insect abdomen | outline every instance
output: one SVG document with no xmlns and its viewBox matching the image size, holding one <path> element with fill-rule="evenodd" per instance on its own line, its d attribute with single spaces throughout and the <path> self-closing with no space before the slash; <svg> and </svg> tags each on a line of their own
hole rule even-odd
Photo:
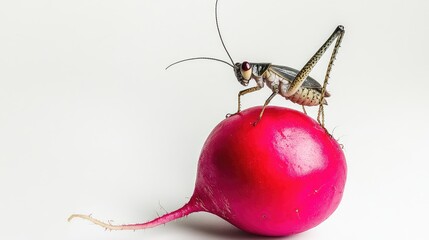
<svg viewBox="0 0 429 240">
<path fill-rule="evenodd" d="M 287 99 L 295 103 L 305 106 L 315 106 L 320 104 L 321 98 L 321 94 L 318 90 L 300 87 L 297 92 L 293 95 L 289 97 L 286 97 L 286 93 L 288 85 L 284 86 L 280 86 L 280 91 L 279 93 Z M 327 104 L 326 100 L 324 98 L 324 104 Z"/>
<path fill-rule="evenodd" d="M 263 77 L 267 85 L 273 90 L 273 86 L 277 85 L 279 89 L 279 94 L 289 100 L 295 103 L 306 106 L 315 106 L 320 104 L 321 98 L 321 94 L 318 90 L 304 87 L 300 87 L 295 94 L 289 97 L 286 97 L 286 93 L 290 84 L 291 80 L 285 79 L 274 73 L 270 71 L 266 71 Z M 329 97 L 329 93 L 325 92 L 325 97 Z M 327 104 L 326 100 L 324 98 L 324 104 Z"/>
</svg>

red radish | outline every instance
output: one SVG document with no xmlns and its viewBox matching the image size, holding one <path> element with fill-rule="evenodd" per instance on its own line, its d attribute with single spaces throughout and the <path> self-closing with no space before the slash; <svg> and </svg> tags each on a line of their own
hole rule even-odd
<svg viewBox="0 0 429 240">
<path fill-rule="evenodd" d="M 341 147 L 317 122 L 303 113 L 291 109 L 268 106 L 261 120 L 256 126 L 252 125 L 258 118 L 262 107 L 254 107 L 224 120 L 211 132 L 202 150 L 199 162 L 195 189 L 190 201 L 181 208 L 147 223 L 123 225 L 110 225 L 85 215 L 73 215 L 69 218 L 79 217 L 89 220 L 108 229 L 117 230 L 125 229 L 132 230 L 150 228 L 182 217 L 194 212 L 205 211 L 219 216 L 242 230 L 256 234 L 270 236 L 282 236 L 302 232 L 316 226 L 330 216 L 340 203 L 346 179 L 346 161 Z"/>
</svg>

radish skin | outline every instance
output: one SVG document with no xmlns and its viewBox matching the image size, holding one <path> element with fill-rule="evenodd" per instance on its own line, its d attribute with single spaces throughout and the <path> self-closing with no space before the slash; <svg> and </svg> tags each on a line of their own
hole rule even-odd
<svg viewBox="0 0 429 240">
<path fill-rule="evenodd" d="M 198 170 L 194 193 L 189 201 L 182 208 L 145 223 L 121 225 L 113 225 L 98 220 L 90 216 L 77 214 L 70 216 L 69 220 L 76 218 L 83 218 L 110 230 L 136 230 L 154 227 L 200 211 L 212 213 L 224 219 L 242 230 L 255 234 L 267 236 L 285 236 L 305 231 L 318 225 L 331 215 L 339 205 L 343 194 L 347 172 L 345 157 L 339 144 L 315 120 L 300 112 L 285 108 L 271 106 L 266 108 L 264 115 L 257 125 L 252 124 L 258 119 L 261 107 L 256 107 L 245 110 L 224 120 L 216 126 L 207 139 L 203 147 L 198 165 Z"/>
</svg>

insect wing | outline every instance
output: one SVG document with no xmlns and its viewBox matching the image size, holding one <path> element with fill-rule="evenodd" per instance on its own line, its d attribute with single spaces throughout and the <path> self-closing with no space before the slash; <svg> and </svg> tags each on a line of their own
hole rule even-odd
<svg viewBox="0 0 429 240">
<path fill-rule="evenodd" d="M 272 65 L 270 67 L 272 71 L 273 71 L 281 76 L 290 82 L 292 82 L 295 78 L 299 71 L 295 69 L 286 66 Z M 303 81 L 302 87 L 308 88 L 311 89 L 315 89 L 321 91 L 322 87 L 316 80 L 309 76 L 308 76 L 304 82 Z"/>
</svg>

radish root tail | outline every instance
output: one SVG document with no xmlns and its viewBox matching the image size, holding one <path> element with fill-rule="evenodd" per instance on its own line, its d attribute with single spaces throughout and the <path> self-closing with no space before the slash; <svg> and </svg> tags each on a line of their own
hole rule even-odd
<svg viewBox="0 0 429 240">
<path fill-rule="evenodd" d="M 150 228 L 158 226 L 183 217 L 195 212 L 201 211 L 200 208 L 193 204 L 187 203 L 181 208 L 170 213 L 168 213 L 151 221 L 144 223 L 131 224 L 117 225 L 113 225 L 108 222 L 104 222 L 92 217 L 91 215 L 77 214 L 72 214 L 68 219 L 69 223 L 72 219 L 79 218 L 89 221 L 108 230 L 138 230 Z"/>
</svg>

